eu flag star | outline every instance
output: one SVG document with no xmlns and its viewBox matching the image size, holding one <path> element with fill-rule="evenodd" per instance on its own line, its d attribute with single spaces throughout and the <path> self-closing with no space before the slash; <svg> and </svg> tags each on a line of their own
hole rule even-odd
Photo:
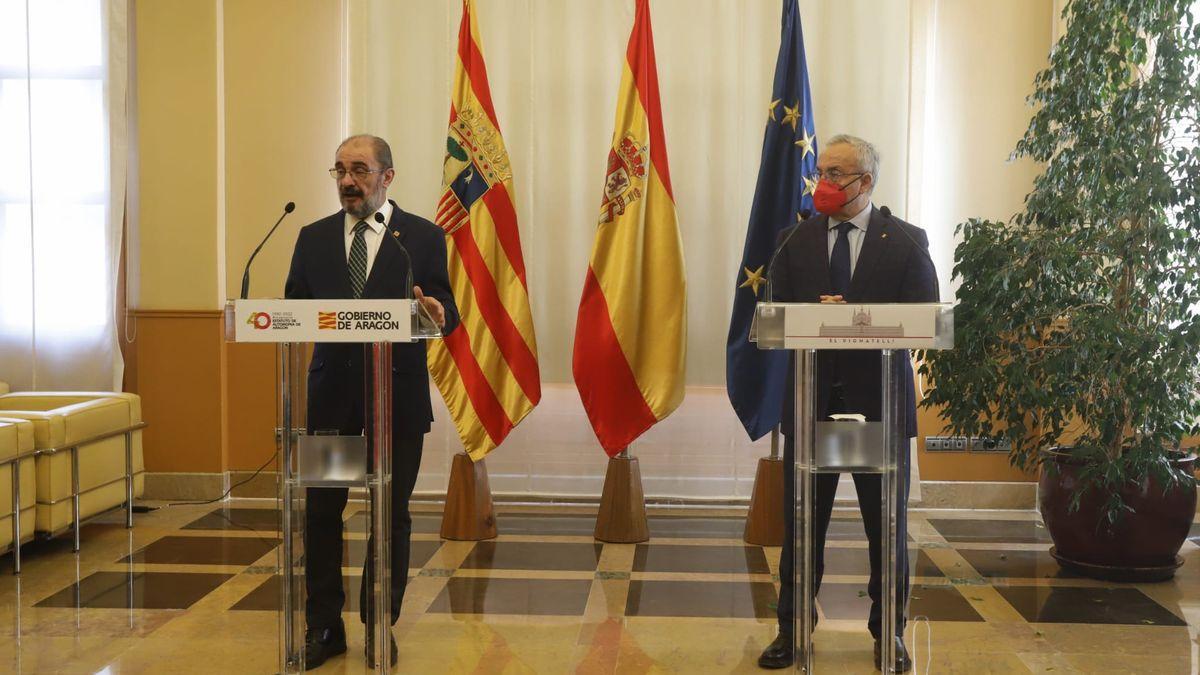
<svg viewBox="0 0 1200 675">
<path fill-rule="evenodd" d="M 810 154 L 815 154 L 814 145 L 815 136 L 808 134 L 807 129 L 802 132 L 802 137 L 793 144 L 797 145 L 802 151 L 801 161 Z"/>
<path fill-rule="evenodd" d="M 781 124 L 790 124 L 795 132 L 800 118 L 800 103 L 797 101 L 793 107 L 784 106 L 785 114 Z"/>
<path fill-rule="evenodd" d="M 806 196 L 810 196 L 814 194 L 817 187 L 818 182 L 813 176 L 803 176 L 804 188 L 803 194 Z"/>
<path fill-rule="evenodd" d="M 765 266 L 759 266 L 757 269 L 752 271 L 749 267 L 745 267 L 746 281 L 741 284 L 738 288 L 751 288 L 756 298 L 759 291 L 759 287 L 766 282 L 763 272 Z"/>
<path fill-rule="evenodd" d="M 768 113 L 769 111 L 769 116 L 772 121 L 777 121 L 776 112 L 778 107 L 781 102 L 780 99 L 775 99 L 770 103 Z"/>
</svg>

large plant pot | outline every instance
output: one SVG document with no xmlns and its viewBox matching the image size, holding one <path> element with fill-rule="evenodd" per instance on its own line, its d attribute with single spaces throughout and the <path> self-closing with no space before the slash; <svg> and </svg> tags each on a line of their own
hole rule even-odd
<svg viewBox="0 0 1200 675">
<path fill-rule="evenodd" d="M 1110 527 L 1102 520 L 1107 495 L 1089 489 L 1074 512 L 1070 507 L 1073 496 L 1080 488 L 1080 474 L 1084 464 L 1064 452 L 1050 450 L 1039 480 L 1039 507 L 1046 527 L 1054 543 L 1051 553 L 1064 568 L 1094 578 L 1117 581 L 1159 581 L 1172 578 L 1183 560 L 1177 555 L 1189 533 L 1196 510 L 1197 492 L 1195 481 L 1187 481 L 1165 492 L 1159 481 L 1149 477 L 1137 483 L 1126 483 L 1120 494 L 1131 510 L 1124 512 L 1116 524 Z M 1193 477 L 1196 466 L 1196 457 L 1181 457 L 1173 461 L 1176 467 Z"/>
</svg>

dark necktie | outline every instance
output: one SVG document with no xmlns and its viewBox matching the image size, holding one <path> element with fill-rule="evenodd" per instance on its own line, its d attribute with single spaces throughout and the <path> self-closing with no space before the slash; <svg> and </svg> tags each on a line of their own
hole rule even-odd
<svg viewBox="0 0 1200 675">
<path fill-rule="evenodd" d="M 364 221 L 359 221 L 353 229 L 354 237 L 350 249 L 348 264 L 353 298 L 358 300 L 362 295 L 367 275 L 367 252 L 364 235 L 365 230 L 370 226 Z"/>
<path fill-rule="evenodd" d="M 830 255 L 829 265 L 831 286 L 833 294 L 845 297 L 848 293 L 851 282 L 851 269 L 850 246 L 848 235 L 849 231 L 855 226 L 847 221 L 837 224 L 838 234 Z"/>
</svg>

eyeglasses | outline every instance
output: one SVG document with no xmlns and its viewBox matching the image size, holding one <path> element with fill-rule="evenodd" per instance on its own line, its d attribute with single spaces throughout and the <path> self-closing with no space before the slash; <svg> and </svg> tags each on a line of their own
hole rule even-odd
<svg viewBox="0 0 1200 675">
<path fill-rule="evenodd" d="M 371 174 L 384 172 L 386 169 L 371 170 L 361 167 L 358 167 L 348 170 L 340 168 L 330 168 L 328 171 L 331 177 L 336 180 L 340 180 L 345 177 L 348 173 L 356 180 L 360 181 L 365 179 Z"/>
<path fill-rule="evenodd" d="M 836 168 L 832 168 L 826 171 L 818 170 L 817 169 L 814 175 L 819 180 L 823 179 L 836 182 L 845 177 L 854 176 L 860 176 L 865 174 L 868 172 L 843 172 Z"/>
</svg>

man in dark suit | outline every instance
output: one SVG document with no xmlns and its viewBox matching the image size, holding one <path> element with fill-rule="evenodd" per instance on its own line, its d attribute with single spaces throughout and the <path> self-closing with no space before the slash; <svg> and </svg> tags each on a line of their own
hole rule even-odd
<svg viewBox="0 0 1200 675">
<path fill-rule="evenodd" d="M 444 230 L 423 218 L 404 212 L 385 195 L 395 175 L 390 147 L 382 138 L 360 135 L 347 138 L 338 148 L 332 170 L 343 210 L 303 228 L 296 243 L 284 295 L 290 299 L 374 299 L 416 297 L 446 335 L 458 325 L 458 313 L 449 285 Z M 407 579 L 411 528 L 409 501 L 420 465 L 424 435 L 429 431 L 432 415 L 424 341 L 393 345 L 391 617 L 393 625 L 398 618 Z M 305 658 L 309 670 L 347 649 L 341 613 L 345 600 L 341 576 L 343 516 L 348 491 L 344 488 L 311 488 L 307 491 L 305 543 L 307 604 Z M 364 432 L 364 350 L 361 344 L 316 344 L 308 373 L 307 419 L 309 432 L 328 431 L 356 435 Z M 369 623 L 371 563 L 368 556 L 360 596 L 360 619 Z M 395 237 L 410 253 L 414 286 L 411 297 L 406 286 L 407 263 L 398 246 L 382 239 Z M 373 663 L 373 632 L 368 629 L 365 647 L 368 663 Z M 393 664 L 397 651 L 394 637 L 389 647 Z M 385 225 L 374 220 L 377 213 L 383 214 Z"/>
<path fill-rule="evenodd" d="M 880 212 L 870 201 L 879 173 L 879 156 L 872 144 L 850 135 L 832 137 L 818 157 L 818 182 L 813 201 L 821 215 L 805 220 L 781 234 L 782 249 L 773 269 L 774 299 L 781 302 L 916 303 L 937 302 L 936 272 L 926 252 L 929 240 L 921 229 Z M 861 413 L 870 421 L 881 420 L 881 355 L 880 351 L 821 351 L 817 362 L 816 409 L 820 418 L 839 413 Z M 783 668 L 793 665 L 794 589 L 794 485 L 785 479 L 785 540 L 780 564 L 779 637 L 759 656 L 760 667 Z M 867 590 L 872 602 L 868 627 L 875 640 L 875 667 L 880 667 L 881 638 L 881 578 L 879 560 L 883 530 L 881 519 L 881 478 L 879 474 L 853 474 L 869 548 L 871 574 Z M 902 640 L 909 581 L 906 537 L 906 511 L 909 477 L 909 458 L 905 452 L 899 459 L 897 578 L 896 671 L 910 670 L 911 663 Z M 824 567 L 824 546 L 839 474 L 820 474 L 814 478 L 814 592 L 819 589 Z M 916 435 L 915 398 L 912 369 L 906 352 L 900 352 L 898 366 L 905 402 L 907 436 Z M 790 385 L 784 405 L 785 467 L 794 462 L 794 389 Z"/>
</svg>

